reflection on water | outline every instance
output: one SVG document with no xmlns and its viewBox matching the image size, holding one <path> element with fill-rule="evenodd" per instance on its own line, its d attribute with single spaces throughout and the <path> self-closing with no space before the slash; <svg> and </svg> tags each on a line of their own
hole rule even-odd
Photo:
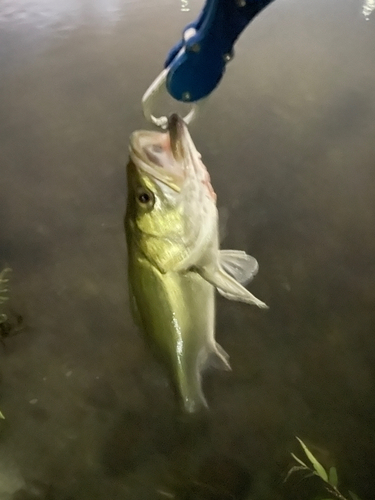
<svg viewBox="0 0 375 500">
<path fill-rule="evenodd" d="M 73 28 L 85 23 L 88 21 L 87 17 L 91 14 L 95 15 L 100 18 L 102 23 L 108 21 L 113 22 L 118 21 L 123 13 L 123 3 L 119 0 L 97 0 L 77 2 L 77 0 L 59 0 L 54 1 L 44 0 L 19 0 L 15 1 L 5 0 L 2 3 L 0 15 L 0 21 L 4 23 L 11 23 L 13 28 L 17 25 L 26 24 L 32 25 L 34 29 L 42 30 L 51 27 L 68 27 Z"/>
<path fill-rule="evenodd" d="M 373 0 L 366 0 L 364 3 L 362 12 L 367 20 L 368 20 L 370 15 L 373 11 L 375 8 L 375 1 Z"/>
<path fill-rule="evenodd" d="M 122 222 L 125 209 L 127 138 L 134 129 L 143 126 L 140 97 L 161 68 L 168 49 L 178 40 L 183 26 L 197 15 L 202 2 L 189 0 L 190 13 L 182 12 L 179 0 L 111 1 L 100 0 L 22 1 L 0 3 L 0 137 L 1 179 L 0 267 L 12 267 L 11 307 L 24 318 L 25 329 L 7 340 L 1 355 L 0 409 L 7 418 L 0 426 L 0 500 L 63 499 L 85 500 L 178 498 L 201 499 L 310 499 L 313 485 L 281 485 L 289 465 L 289 451 L 297 451 L 294 435 L 299 435 L 326 466 L 336 463 L 343 487 L 351 487 L 363 499 L 372 498 L 374 489 L 375 357 L 375 263 L 374 140 L 375 18 L 364 19 L 360 0 L 311 1 L 275 0 L 241 37 L 227 74 L 191 130 L 207 165 L 221 206 L 229 214 L 224 247 L 244 249 L 258 259 L 261 269 L 250 290 L 270 305 L 268 313 L 218 299 L 217 339 L 230 355 L 233 372 L 207 374 L 205 388 L 211 412 L 191 420 L 178 415 L 165 374 L 149 354 L 130 317 L 126 281 L 126 253 Z"/>
</svg>

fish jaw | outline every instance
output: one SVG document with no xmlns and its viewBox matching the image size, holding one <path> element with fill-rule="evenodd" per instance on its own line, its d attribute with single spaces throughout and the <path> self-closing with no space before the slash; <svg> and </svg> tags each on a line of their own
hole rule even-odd
<svg viewBox="0 0 375 500">
<path fill-rule="evenodd" d="M 206 167 L 201 160 L 201 155 L 196 148 L 190 134 L 187 126 L 182 118 L 178 114 L 173 114 L 169 117 L 168 126 L 170 147 L 175 158 L 180 161 L 184 161 L 184 168 L 186 175 L 196 179 L 198 185 L 209 198 L 210 197 L 216 205 L 216 194 L 213 189 L 211 182 L 210 176 Z"/>
<path fill-rule="evenodd" d="M 201 160 L 201 156 L 195 146 L 185 122 L 176 114 L 172 114 L 169 119 L 169 126 L 167 132 L 160 132 L 141 130 L 132 133 L 129 146 L 130 158 L 135 166 L 146 174 L 178 192 L 191 189 L 193 184 L 194 190 L 203 190 L 216 204 L 216 195 L 212 187 L 209 173 Z"/>
<path fill-rule="evenodd" d="M 170 144 L 169 133 L 140 130 L 132 133 L 130 137 L 130 142 L 129 153 L 132 165 L 145 175 L 179 193 L 184 182 L 184 173 L 182 168 L 175 160 L 172 153 Z"/>
</svg>

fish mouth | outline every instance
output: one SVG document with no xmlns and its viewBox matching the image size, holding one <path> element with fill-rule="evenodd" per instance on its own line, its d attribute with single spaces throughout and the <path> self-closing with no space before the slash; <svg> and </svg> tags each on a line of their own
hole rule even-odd
<svg viewBox="0 0 375 500">
<path fill-rule="evenodd" d="M 183 120 L 179 115 L 174 113 L 168 118 L 168 127 L 166 132 L 160 132 L 140 130 L 133 132 L 130 138 L 130 157 L 134 165 L 146 174 L 168 186 L 176 192 L 180 192 L 187 175 L 187 165 L 189 158 L 188 139 L 189 135 L 187 127 Z"/>
<path fill-rule="evenodd" d="M 166 185 L 175 191 L 180 191 L 180 187 L 181 181 L 179 173 L 177 169 L 173 168 L 174 158 L 170 149 L 169 133 L 139 130 L 132 133 L 130 137 L 129 153 L 132 165 L 142 173 Z"/>
</svg>

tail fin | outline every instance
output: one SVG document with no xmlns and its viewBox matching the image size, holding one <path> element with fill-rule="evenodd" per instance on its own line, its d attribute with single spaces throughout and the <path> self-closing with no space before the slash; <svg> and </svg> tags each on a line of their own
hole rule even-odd
<svg viewBox="0 0 375 500">
<path fill-rule="evenodd" d="M 195 362 L 190 366 L 185 366 L 185 370 L 182 364 L 179 366 L 178 375 L 178 390 L 184 410 L 189 413 L 195 413 L 203 409 L 208 408 L 208 405 L 202 389 L 202 372 L 207 368 L 211 366 L 221 370 L 230 371 L 229 356 L 219 344 L 215 343 L 211 349 L 202 351 Z"/>
<path fill-rule="evenodd" d="M 198 369 L 196 369 L 194 374 L 192 370 L 188 376 L 186 372 L 180 377 L 178 390 L 180 399 L 184 410 L 188 413 L 195 413 L 201 410 L 209 408 L 202 389 L 202 384 L 201 375 Z"/>
</svg>

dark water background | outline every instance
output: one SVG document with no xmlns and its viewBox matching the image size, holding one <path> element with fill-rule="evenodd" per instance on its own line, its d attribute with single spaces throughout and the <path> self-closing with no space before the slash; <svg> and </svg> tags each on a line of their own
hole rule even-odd
<svg viewBox="0 0 375 500">
<path fill-rule="evenodd" d="M 205 377 L 205 389 L 211 413 L 188 421 L 179 415 L 162 369 L 152 360 L 130 317 L 126 281 L 126 253 L 122 222 L 126 196 L 125 169 L 128 135 L 144 125 L 139 100 L 185 25 L 199 12 L 201 1 L 189 0 L 191 12 L 180 12 L 180 0 L 0 0 L 0 150 L 1 182 L 0 263 L 13 267 L 11 305 L 25 320 L 25 330 L 0 345 L 1 367 L 0 408 L 7 420 L 0 422 L 0 500 L 146 500 L 150 499 L 247 500 L 310 500 L 318 485 L 313 481 L 282 484 L 291 462 L 290 451 L 300 453 L 294 435 L 302 437 L 326 467 L 336 463 L 343 490 L 350 487 L 365 500 L 375 497 L 375 16 L 366 23 L 359 0 L 275 0 L 241 37 L 226 76 L 191 130 L 211 174 L 220 205 L 228 212 L 226 248 L 244 249 L 259 259 L 260 271 L 250 290 L 271 306 L 268 312 L 218 298 L 217 339 L 230 355 L 233 373 L 212 372 Z"/>
</svg>

